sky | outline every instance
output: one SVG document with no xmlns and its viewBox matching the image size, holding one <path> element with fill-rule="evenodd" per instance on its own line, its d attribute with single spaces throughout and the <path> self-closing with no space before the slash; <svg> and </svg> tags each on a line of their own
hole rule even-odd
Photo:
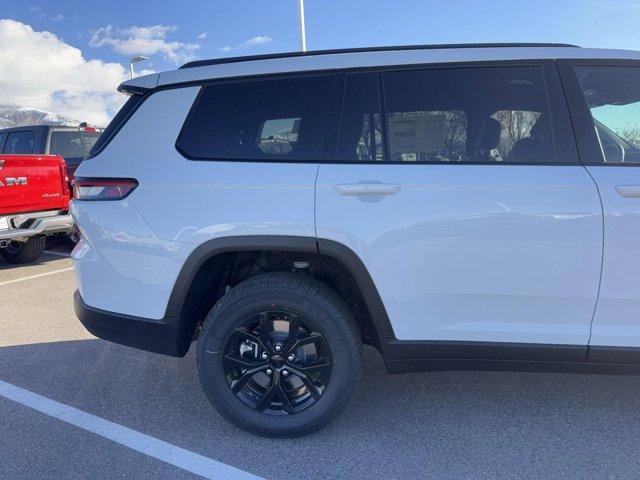
<svg viewBox="0 0 640 480">
<path fill-rule="evenodd" d="M 117 85 L 128 77 L 129 58 L 139 53 L 150 59 L 135 66 L 138 74 L 174 69 L 186 61 L 196 59 L 293 51 L 299 48 L 296 0 L 183 0 L 177 1 L 149 0 L 48 0 L 0 0 L 0 103 L 44 109 L 96 124 L 106 124 L 125 100 L 116 91 Z M 502 0 L 305 0 L 308 50 L 410 44 L 498 42 L 566 42 L 588 47 L 640 49 L 640 0 L 542 0 L 532 1 Z"/>
</svg>

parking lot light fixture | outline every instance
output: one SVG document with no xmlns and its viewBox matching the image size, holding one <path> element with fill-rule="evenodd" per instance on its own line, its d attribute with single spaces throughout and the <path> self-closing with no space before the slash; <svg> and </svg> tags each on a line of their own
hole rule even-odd
<svg viewBox="0 0 640 480">
<path fill-rule="evenodd" d="M 148 57 L 139 55 L 134 57 L 130 58 L 130 75 L 132 80 L 134 77 L 134 69 L 133 64 L 138 63 L 149 59 Z"/>
</svg>

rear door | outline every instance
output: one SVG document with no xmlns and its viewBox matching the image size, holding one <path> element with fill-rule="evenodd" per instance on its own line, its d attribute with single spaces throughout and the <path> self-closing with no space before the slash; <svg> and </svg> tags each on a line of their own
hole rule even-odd
<svg viewBox="0 0 640 480">
<path fill-rule="evenodd" d="M 622 347 L 640 347 L 640 93 L 640 61 L 560 61 L 560 68 L 570 103 L 572 117 L 577 134 L 582 159 L 599 188 L 604 214 L 604 252 L 600 294 L 594 318 L 590 343 L 594 361 L 619 361 L 624 360 L 599 347 L 607 346 Z M 635 352 L 635 362 L 640 358 Z"/>
<path fill-rule="evenodd" d="M 317 236 L 346 244 L 363 260 L 382 298 L 397 340 L 419 340 L 586 345 L 597 295 L 602 247 L 602 216 L 596 186 L 578 160 L 566 106 L 554 63 L 526 63 L 464 65 L 444 68 L 423 68 L 347 74 L 345 79 L 338 144 L 334 159 L 320 166 L 317 185 Z M 567 349 L 572 358 L 582 359 L 586 349 Z"/>
</svg>

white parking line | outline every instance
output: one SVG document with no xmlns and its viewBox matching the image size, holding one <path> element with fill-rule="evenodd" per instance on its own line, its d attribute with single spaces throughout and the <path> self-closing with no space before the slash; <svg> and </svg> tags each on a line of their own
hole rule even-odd
<svg viewBox="0 0 640 480">
<path fill-rule="evenodd" d="M 173 445 L 158 439 L 50 399 L 0 380 L 0 396 L 8 399 L 62 421 L 88 431 L 149 456 L 208 479 L 256 479 L 260 478 L 242 470 L 225 464 Z"/>
<path fill-rule="evenodd" d="M 56 270 L 39 274 L 29 276 L 11 280 L 0 282 L 0 286 L 2 286 L 23 281 L 38 278 L 68 271 L 73 270 L 74 267 L 66 267 L 68 268 L 60 269 Z"/>
<path fill-rule="evenodd" d="M 67 253 L 54 251 L 50 250 L 45 250 L 44 253 L 52 255 L 59 256 L 67 258 L 70 258 L 71 256 L 71 255 Z"/>
</svg>

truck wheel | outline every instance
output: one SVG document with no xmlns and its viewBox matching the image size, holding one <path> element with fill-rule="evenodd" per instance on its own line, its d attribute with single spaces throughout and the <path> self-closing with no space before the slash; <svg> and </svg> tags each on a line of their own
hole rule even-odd
<svg viewBox="0 0 640 480">
<path fill-rule="evenodd" d="M 352 314 L 341 298 L 324 284 L 302 274 L 275 272 L 252 277 L 233 288 L 212 308 L 205 320 L 198 339 L 197 352 L 198 375 L 206 396 L 221 415 L 241 428 L 255 434 L 279 437 L 292 437 L 310 433 L 323 427 L 340 413 L 357 390 L 361 375 L 361 347 L 360 336 Z"/>
<path fill-rule="evenodd" d="M 37 236 L 33 236 L 28 239 L 27 242 L 11 242 L 7 247 L 0 249 L 0 255 L 8 262 L 18 264 L 30 263 L 36 261 L 40 256 L 44 250 L 45 246 L 45 237 Z"/>
</svg>

